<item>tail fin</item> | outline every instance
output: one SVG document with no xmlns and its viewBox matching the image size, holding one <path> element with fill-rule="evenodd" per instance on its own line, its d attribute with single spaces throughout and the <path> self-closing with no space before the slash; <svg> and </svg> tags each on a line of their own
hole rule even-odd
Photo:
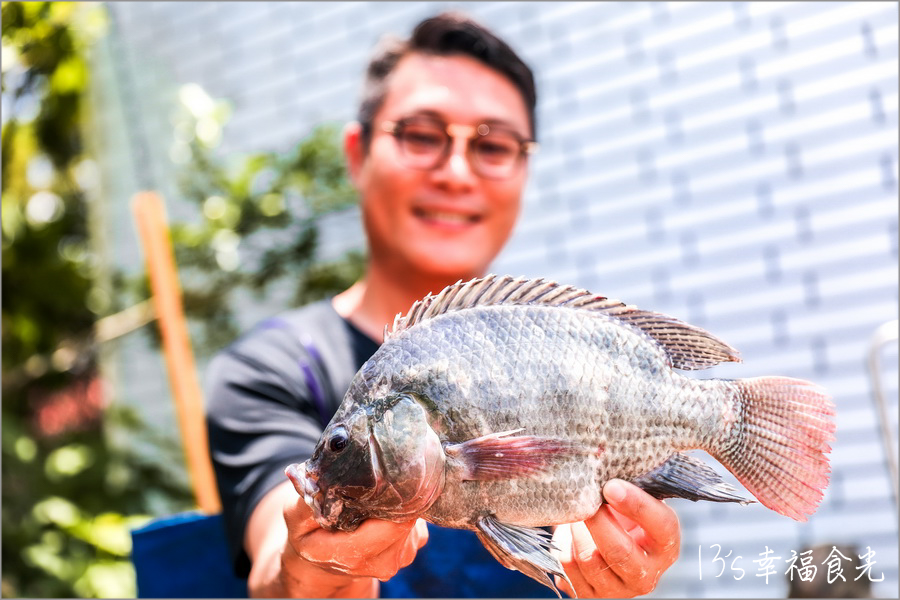
<svg viewBox="0 0 900 600">
<path fill-rule="evenodd" d="M 820 503 L 829 478 L 830 468 L 826 454 L 831 450 L 829 443 L 834 440 L 834 406 L 828 394 L 820 387 L 807 381 L 783 377 L 759 377 L 732 381 L 739 391 L 739 416 L 730 436 L 714 454 L 761 503 L 775 511 L 799 521 L 806 521 Z"/>
</svg>

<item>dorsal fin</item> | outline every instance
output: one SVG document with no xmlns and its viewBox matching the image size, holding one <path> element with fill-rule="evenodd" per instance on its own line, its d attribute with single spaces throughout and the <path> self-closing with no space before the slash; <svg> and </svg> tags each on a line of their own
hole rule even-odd
<svg viewBox="0 0 900 600">
<path fill-rule="evenodd" d="M 647 311 L 571 286 L 543 279 L 492 275 L 464 282 L 460 281 L 443 289 L 440 293 L 428 296 L 414 303 L 406 315 L 398 314 L 390 327 L 385 326 L 385 341 L 416 324 L 439 315 L 480 306 L 505 305 L 529 305 L 572 308 L 597 312 L 615 319 L 642 332 L 660 344 L 675 368 L 690 370 L 705 369 L 724 361 L 741 362 L 739 355 L 735 349 L 703 329 L 663 314 Z"/>
</svg>

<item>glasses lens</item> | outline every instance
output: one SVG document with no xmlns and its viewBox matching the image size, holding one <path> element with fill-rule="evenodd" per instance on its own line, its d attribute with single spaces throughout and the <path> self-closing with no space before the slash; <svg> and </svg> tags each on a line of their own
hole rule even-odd
<svg viewBox="0 0 900 600">
<path fill-rule="evenodd" d="M 427 170 L 433 169 L 447 159 L 452 141 L 445 123 L 429 119 L 414 118 L 399 121 L 392 132 L 397 141 L 404 163 L 411 168 Z M 510 177 L 519 165 L 523 152 L 521 140 L 515 133 L 501 129 L 488 129 L 486 125 L 481 125 L 476 136 L 470 139 L 468 155 L 471 167 L 480 176 L 493 179 L 502 179 Z M 487 131 L 482 136 L 481 127 Z"/>
<path fill-rule="evenodd" d="M 521 144 L 515 136 L 502 132 L 493 132 L 475 140 L 473 149 L 475 157 L 480 166 L 486 169 L 498 170 L 502 171 L 511 168 L 516 164 L 521 152 Z"/>
<path fill-rule="evenodd" d="M 401 150 L 406 158 L 412 162 L 411 166 L 422 167 L 431 167 L 445 152 L 448 138 L 444 128 L 438 124 L 426 121 L 408 121 L 403 124 L 397 135 Z"/>
</svg>

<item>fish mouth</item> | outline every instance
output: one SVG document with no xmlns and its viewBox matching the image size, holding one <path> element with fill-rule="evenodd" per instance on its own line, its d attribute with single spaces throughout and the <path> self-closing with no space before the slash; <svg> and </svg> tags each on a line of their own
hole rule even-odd
<svg viewBox="0 0 900 600">
<path fill-rule="evenodd" d="M 326 494 L 319 488 L 318 479 L 315 473 L 307 468 L 307 462 L 297 464 L 291 464 L 285 469 L 285 473 L 311 510 L 314 518 L 322 528 L 331 531 L 335 530 L 341 513 L 343 509 L 343 501 L 336 497 L 329 498 L 330 502 L 326 502 Z"/>
</svg>

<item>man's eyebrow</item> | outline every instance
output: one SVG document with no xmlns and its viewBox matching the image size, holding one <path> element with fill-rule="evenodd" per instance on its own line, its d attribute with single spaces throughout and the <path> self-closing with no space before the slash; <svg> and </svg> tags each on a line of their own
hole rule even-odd
<svg viewBox="0 0 900 600">
<path fill-rule="evenodd" d="M 418 109 L 411 112 L 403 118 L 420 117 L 428 117 L 443 121 L 448 121 L 442 114 L 437 111 L 430 109 Z"/>
<path fill-rule="evenodd" d="M 519 128 L 510 121 L 504 119 L 498 118 L 492 118 L 490 119 L 486 119 L 480 122 L 489 126 L 493 125 L 500 126 L 507 129 L 514 131 L 519 131 Z"/>
<path fill-rule="evenodd" d="M 446 122 L 450 122 L 444 114 L 435 110 L 423 108 L 412 111 L 406 118 L 420 116 L 431 117 Z M 509 129 L 518 130 L 518 128 L 509 120 L 498 117 L 492 117 L 477 121 L 478 124 L 494 125 L 501 126 Z"/>
<path fill-rule="evenodd" d="M 440 112 L 436 110 L 430 109 L 422 109 L 417 112 L 420 114 L 446 120 L 444 115 Z"/>
</svg>

